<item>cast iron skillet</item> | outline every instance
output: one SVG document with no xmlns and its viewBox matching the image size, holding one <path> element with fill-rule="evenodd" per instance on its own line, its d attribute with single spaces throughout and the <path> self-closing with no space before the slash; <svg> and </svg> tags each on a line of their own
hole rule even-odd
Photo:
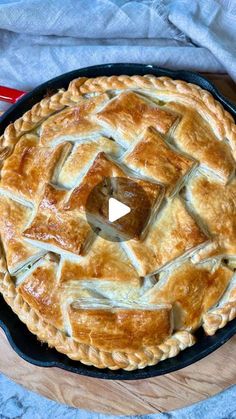
<svg viewBox="0 0 236 419">
<path fill-rule="evenodd" d="M 91 366 L 87 366 L 77 361 L 73 361 L 53 349 L 49 349 L 46 344 L 41 344 L 37 339 L 18 318 L 0 296 L 0 326 L 4 331 L 12 347 L 22 358 L 31 363 L 43 367 L 58 367 L 82 375 L 105 379 L 111 379 L 134 380 L 147 378 L 172 372 L 185 367 L 203 358 L 221 346 L 236 333 L 236 319 L 230 322 L 213 336 L 206 336 L 201 328 L 196 332 L 197 342 L 194 346 L 183 351 L 176 357 L 163 361 L 156 365 L 131 372 L 127 372 L 123 370 L 113 371 L 106 369 L 101 370 Z M 91 77 L 117 75 L 138 75 L 153 74 L 157 76 L 167 76 L 178 79 L 197 84 L 203 88 L 211 92 L 214 97 L 236 118 L 236 106 L 219 93 L 217 89 L 207 80 L 198 74 L 186 71 L 174 71 L 165 69 L 150 65 L 128 64 L 108 64 L 98 66 L 88 67 L 70 72 L 53 79 L 39 86 L 31 92 L 26 94 L 17 101 L 0 119 L 0 136 L 7 125 L 19 117 L 36 103 L 40 101 L 48 92 L 55 92 L 60 88 L 67 88 L 70 81 L 79 76 Z"/>
</svg>

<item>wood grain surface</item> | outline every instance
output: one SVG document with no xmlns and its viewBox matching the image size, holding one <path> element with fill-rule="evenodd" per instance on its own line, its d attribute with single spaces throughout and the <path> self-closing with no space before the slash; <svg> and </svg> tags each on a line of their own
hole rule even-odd
<svg viewBox="0 0 236 419">
<path fill-rule="evenodd" d="M 54 368 L 42 368 L 31 365 L 18 357 L 10 347 L 3 332 L 0 330 L 0 371 L 18 383 L 29 389 L 49 398 L 72 406 L 92 411 L 110 414 L 143 414 L 164 412 L 184 407 L 214 395 L 232 385 L 236 383 L 236 365 L 235 360 L 236 336 L 216 351 L 200 361 L 179 371 L 159 377 L 134 381 L 107 381 L 81 376 Z M 227 75 L 215 75 L 205 74 L 205 76 L 212 80 L 224 95 L 236 102 L 236 90 L 235 85 Z"/>
<path fill-rule="evenodd" d="M 139 414 L 156 413 L 181 408 L 199 401 L 218 393 L 236 382 L 235 350 L 236 346 L 236 336 L 215 352 L 204 359 L 192 365 L 177 372 L 163 376 L 144 380 L 130 381 L 109 381 L 80 376 L 72 373 L 54 368 L 41 368 L 29 364 L 17 356 L 10 347 L 1 330 L 0 337 L 0 371 L 18 383 L 31 390 L 62 403 L 88 410 L 110 414 Z"/>
</svg>

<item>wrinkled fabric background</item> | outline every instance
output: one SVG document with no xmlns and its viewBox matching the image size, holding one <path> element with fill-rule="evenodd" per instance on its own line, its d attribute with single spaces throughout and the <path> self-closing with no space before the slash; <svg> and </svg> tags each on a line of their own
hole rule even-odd
<svg viewBox="0 0 236 419">
<path fill-rule="evenodd" d="M 0 84 L 16 87 L 28 90 L 49 79 L 62 73 L 85 66 L 104 63 L 125 62 L 147 63 L 171 68 L 215 72 L 228 72 L 236 81 L 236 1 L 222 0 L 132 0 L 49 0 L 0 0 Z"/>
</svg>

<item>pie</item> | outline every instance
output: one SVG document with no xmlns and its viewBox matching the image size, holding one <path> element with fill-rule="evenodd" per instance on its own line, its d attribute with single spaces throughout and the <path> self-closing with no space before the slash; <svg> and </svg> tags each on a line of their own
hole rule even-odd
<svg viewBox="0 0 236 419">
<path fill-rule="evenodd" d="M 195 331 L 202 326 L 207 335 L 212 335 L 236 316 L 236 182 L 235 171 L 236 149 L 236 126 L 232 117 L 208 92 L 195 85 L 171 78 L 147 76 L 120 76 L 74 79 L 67 88 L 45 98 L 8 127 L 0 138 L 0 290 L 6 302 L 37 338 L 74 360 L 100 368 L 133 370 L 156 364 L 160 361 L 174 356 L 195 343 Z M 138 208 L 131 221 L 125 216 L 111 227 L 104 202 L 111 190 L 116 198 Z M 87 219 L 88 212 L 93 224 L 113 229 L 121 240 L 109 240 L 96 233 Z M 91 191 L 101 183 L 103 190 L 97 192 L 93 207 L 88 210 L 87 204 Z M 150 205 L 150 212 L 139 198 L 134 185 L 142 188 Z M 123 179 L 120 184 L 108 182 L 108 178 Z"/>
</svg>

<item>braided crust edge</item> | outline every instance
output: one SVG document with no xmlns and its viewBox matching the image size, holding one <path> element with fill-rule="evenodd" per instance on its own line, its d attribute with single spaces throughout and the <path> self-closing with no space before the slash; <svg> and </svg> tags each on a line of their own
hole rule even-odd
<svg viewBox="0 0 236 419">
<path fill-rule="evenodd" d="M 203 116 L 208 118 L 217 132 L 220 139 L 227 138 L 230 144 L 235 159 L 236 157 L 236 126 L 232 117 L 210 93 L 193 84 L 178 80 L 173 80 L 167 77 L 157 77 L 150 75 L 144 76 L 117 76 L 92 78 L 82 78 L 76 79 L 71 82 L 67 91 L 62 89 L 50 97 L 46 97 L 36 104 L 21 117 L 7 127 L 0 139 L 0 162 L 7 158 L 21 135 L 34 129 L 48 117 L 61 110 L 66 106 L 71 106 L 81 100 L 83 94 L 102 93 L 111 90 L 138 89 L 153 89 L 159 92 L 176 95 L 185 103 L 195 107 Z M 9 275 L 0 273 L 0 289 L 6 301 L 17 315 L 38 338 L 74 360 L 78 360 L 87 365 L 93 365 L 99 368 L 103 368 L 131 370 L 137 369 L 156 364 L 160 361 L 175 356 L 181 351 L 195 343 L 195 337 L 187 331 L 178 332 L 157 347 L 146 348 L 142 351 L 131 353 L 116 351 L 109 353 L 78 342 L 39 318 L 35 311 L 17 293 L 13 282 Z M 203 327 L 207 334 L 212 335 L 220 328 L 224 327 L 226 323 L 236 317 L 236 294 L 233 300 L 223 306 L 204 315 L 203 320 Z M 0 267 L 0 272 L 6 269 L 4 263 Z"/>
<path fill-rule="evenodd" d="M 209 335 L 214 335 L 217 330 L 222 328 L 230 321 L 236 318 L 236 288 L 235 288 L 231 291 L 229 299 L 223 306 L 214 309 L 210 311 L 203 316 L 203 327 L 205 332 Z"/>
<path fill-rule="evenodd" d="M 175 333 L 162 344 L 155 347 L 147 347 L 142 350 L 135 352 L 124 352 L 120 351 L 106 352 L 98 349 L 92 346 L 80 343 L 41 319 L 37 314 L 23 299 L 16 291 L 14 283 L 9 275 L 5 274 L 0 282 L 0 290 L 5 300 L 11 307 L 13 311 L 17 314 L 21 321 L 25 323 L 30 331 L 37 336 L 40 341 L 48 343 L 49 347 L 54 347 L 60 352 L 65 354 L 70 358 L 81 362 L 87 365 L 92 365 L 98 368 L 108 368 L 112 370 L 121 369 L 128 371 L 139 369 L 156 364 L 160 361 L 176 356 L 181 351 L 195 343 L 195 339 L 193 335 L 187 331 L 183 331 Z"/>
<path fill-rule="evenodd" d="M 76 100 L 84 94 L 95 93 L 103 93 L 109 90 L 140 89 L 151 89 L 160 94 L 170 94 L 174 95 L 184 103 L 193 107 L 201 114 L 203 118 L 208 120 L 212 125 L 213 130 L 215 131 L 220 139 L 227 138 L 231 147 L 234 158 L 236 159 L 236 126 L 233 118 L 213 96 L 207 91 L 194 84 L 179 80 L 174 80 L 168 77 L 156 77 L 152 75 L 138 76 L 129 76 L 124 75 L 120 76 L 89 78 L 85 79 L 81 78 L 76 79 L 71 82 L 68 90 L 71 94 L 71 99 Z"/>
<path fill-rule="evenodd" d="M 68 90 L 61 89 L 56 94 L 45 98 L 35 105 L 21 117 L 7 127 L 0 139 L 0 161 L 5 159 L 11 153 L 12 149 L 21 135 L 37 127 L 44 119 L 61 110 L 66 106 L 71 106 L 80 100 L 84 94 L 101 93 L 111 90 L 138 89 L 151 89 L 161 93 L 176 95 L 182 102 L 195 108 L 205 119 L 207 118 L 220 139 L 227 138 L 231 147 L 234 158 L 236 159 L 236 126 L 232 117 L 223 107 L 209 92 L 200 88 L 199 86 L 179 80 L 174 80 L 167 77 L 156 77 L 152 75 L 138 76 L 124 76 L 118 76 L 91 78 L 82 77 L 74 80 L 70 83 Z"/>
<path fill-rule="evenodd" d="M 75 102 L 71 98 L 71 93 L 62 89 L 55 94 L 51 96 L 43 98 L 40 102 L 36 103 L 33 107 L 12 123 L 8 125 L 3 134 L 0 138 L 0 160 L 1 160 L 7 157 L 18 140 L 23 134 L 30 131 L 35 128 L 40 124 L 47 118 L 52 115 L 56 112 L 61 110 L 67 106 L 72 106 Z"/>
</svg>

